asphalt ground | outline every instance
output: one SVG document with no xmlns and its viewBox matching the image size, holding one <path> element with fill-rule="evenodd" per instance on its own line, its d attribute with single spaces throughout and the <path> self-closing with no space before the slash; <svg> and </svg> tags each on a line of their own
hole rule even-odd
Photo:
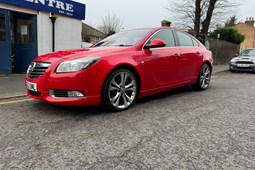
<svg viewBox="0 0 255 170">
<path fill-rule="evenodd" d="M 141 170 L 154 169 L 249 169 L 255 169 L 255 109 L 254 105 L 255 97 L 254 93 L 255 89 L 255 74 L 233 73 L 226 71 L 214 74 L 209 89 L 201 92 L 192 91 L 190 87 L 186 87 L 139 100 L 136 104 L 127 111 L 115 113 L 95 108 L 79 108 L 54 106 L 35 100 L 31 100 L 25 97 L 0 100 L 0 169 L 103 169 L 137 169 Z"/>
</svg>

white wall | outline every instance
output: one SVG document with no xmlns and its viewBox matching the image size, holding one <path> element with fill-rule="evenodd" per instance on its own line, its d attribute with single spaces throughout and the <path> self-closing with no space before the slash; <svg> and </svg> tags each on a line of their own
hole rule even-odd
<svg viewBox="0 0 255 170">
<path fill-rule="evenodd" d="M 44 54 L 47 53 L 52 52 L 52 25 L 51 20 L 49 18 L 49 13 L 45 12 L 39 12 L 39 15 L 37 15 L 37 25 L 38 49 L 38 55 Z"/>
<path fill-rule="evenodd" d="M 81 20 L 79 20 L 59 15 L 55 23 L 55 51 L 70 49 L 76 48 L 80 48 L 81 46 L 81 40 L 82 24 Z M 39 55 L 47 53 L 52 52 L 52 24 L 50 19 L 49 18 L 49 13 L 47 12 L 42 12 L 40 11 L 38 17 L 37 15 L 38 41 L 38 55 Z"/>
<path fill-rule="evenodd" d="M 56 32 L 56 50 L 70 49 L 77 48 L 81 48 L 81 43 L 82 39 L 81 34 L 82 36 L 82 21 L 80 20 L 75 19 L 67 17 L 60 16 L 56 21 L 56 28 L 55 26 Z"/>
</svg>

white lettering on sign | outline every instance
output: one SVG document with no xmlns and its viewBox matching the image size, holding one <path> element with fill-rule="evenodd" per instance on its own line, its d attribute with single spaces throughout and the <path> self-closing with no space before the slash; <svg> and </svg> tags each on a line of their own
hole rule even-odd
<svg viewBox="0 0 255 170">
<path fill-rule="evenodd" d="M 46 5 L 50 7 L 54 7 L 62 10 L 70 12 L 74 12 L 73 5 L 71 4 L 65 3 L 59 0 L 23 0 L 25 1 L 38 4 Z"/>
</svg>

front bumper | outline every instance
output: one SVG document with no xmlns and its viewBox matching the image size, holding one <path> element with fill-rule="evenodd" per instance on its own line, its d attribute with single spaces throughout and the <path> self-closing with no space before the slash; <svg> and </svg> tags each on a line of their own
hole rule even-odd
<svg viewBox="0 0 255 170">
<path fill-rule="evenodd" d="M 240 71 L 251 72 L 255 72 L 255 64 L 240 64 L 230 63 L 229 67 L 230 71 Z"/>
<path fill-rule="evenodd" d="M 28 96 L 32 98 L 36 99 L 52 104 L 56 105 L 69 106 L 99 106 L 100 104 L 101 97 L 99 96 L 91 96 L 80 98 L 63 98 L 53 97 L 49 96 L 49 92 L 48 91 L 36 92 L 36 94 L 35 96 L 35 92 L 34 92 L 27 90 L 26 91 Z"/>
<path fill-rule="evenodd" d="M 36 91 L 26 90 L 28 96 L 32 98 L 44 101 L 48 103 L 59 105 L 68 106 L 99 106 L 101 101 L 101 90 L 103 85 L 104 79 L 103 75 L 99 73 L 101 70 L 95 71 L 89 71 L 88 70 L 75 73 L 67 73 L 61 74 L 49 72 L 44 73 L 41 77 L 37 78 L 32 78 L 26 77 L 26 81 L 31 83 L 36 84 Z M 81 97 L 70 97 L 66 96 L 62 97 L 56 97 L 51 94 L 52 90 L 65 92 L 66 91 L 78 91 L 80 92 L 85 96 Z"/>
</svg>

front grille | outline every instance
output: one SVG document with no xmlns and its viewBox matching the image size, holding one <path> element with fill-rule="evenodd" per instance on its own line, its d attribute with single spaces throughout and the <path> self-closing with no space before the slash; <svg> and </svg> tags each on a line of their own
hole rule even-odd
<svg viewBox="0 0 255 170">
<path fill-rule="evenodd" d="M 39 97 L 41 96 L 41 93 L 40 92 L 30 91 L 31 90 L 27 91 L 30 93 L 28 94 Z"/>
<path fill-rule="evenodd" d="M 51 95 L 50 93 L 50 95 L 56 97 L 68 97 L 68 91 L 62 90 L 50 90 Z"/>
<path fill-rule="evenodd" d="M 251 71 L 255 71 L 255 67 L 243 67 L 231 66 L 232 69 L 238 71 L 246 71 L 250 72 Z"/>
<path fill-rule="evenodd" d="M 253 62 L 249 61 L 237 61 L 236 64 L 255 64 Z"/>
<path fill-rule="evenodd" d="M 28 70 L 28 74 L 29 78 L 38 78 L 42 76 L 50 65 L 50 63 L 44 62 L 32 62 L 29 67 Z"/>
</svg>

